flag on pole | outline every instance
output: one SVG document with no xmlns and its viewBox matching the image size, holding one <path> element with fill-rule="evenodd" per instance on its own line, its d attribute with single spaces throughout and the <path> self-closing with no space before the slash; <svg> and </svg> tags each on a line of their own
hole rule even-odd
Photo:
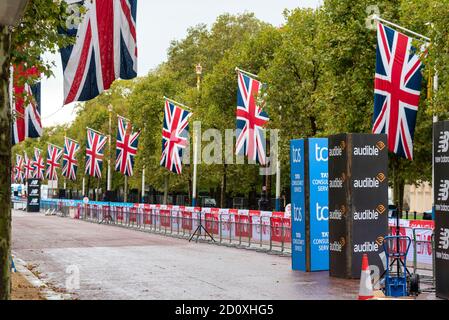
<svg viewBox="0 0 449 320">
<path fill-rule="evenodd" d="M 101 134 L 93 130 L 88 128 L 87 131 L 86 157 L 86 162 L 85 173 L 90 175 L 94 177 L 101 178 L 101 174 L 104 155 L 104 148 L 106 144 L 107 140 L 107 136 Z"/>
<path fill-rule="evenodd" d="M 24 178 L 26 182 L 29 179 L 33 178 L 33 172 L 34 174 L 32 159 L 28 157 L 26 152 L 24 152 L 24 165 L 23 163 L 24 169 Z"/>
<path fill-rule="evenodd" d="M 16 155 L 16 161 L 14 169 L 15 169 L 15 173 L 14 178 L 15 182 L 21 184 L 23 181 L 23 158 L 21 155 L 17 154 Z"/>
<path fill-rule="evenodd" d="M 127 176 L 132 176 L 133 174 L 134 159 L 137 153 L 138 143 L 138 139 L 140 135 L 140 131 L 133 133 L 131 124 L 121 117 L 118 117 L 118 125 L 116 145 L 116 159 L 115 170 L 118 171 Z"/>
<path fill-rule="evenodd" d="M 183 150 L 186 146 L 188 142 L 187 138 L 189 129 L 188 126 L 188 121 L 192 113 L 181 108 L 170 101 L 165 100 L 164 116 L 162 134 L 162 154 L 160 162 L 160 165 L 175 173 L 180 174 L 182 173 L 182 162 Z"/>
<path fill-rule="evenodd" d="M 375 96 L 374 98 L 373 133 L 386 133 L 388 137 L 388 147 L 390 151 L 409 160 L 413 160 L 413 139 L 420 96 L 422 77 L 421 71 L 422 63 L 416 53 L 416 49 L 412 45 L 412 38 L 378 22 L 377 34 L 376 71 L 374 89 Z"/>
<path fill-rule="evenodd" d="M 103 0 L 81 1 L 66 0 L 70 5 L 74 13 L 66 23 L 66 34 L 77 38 L 74 45 L 61 49 L 61 53 L 63 65 L 64 85 L 64 104 L 76 101 L 86 101 L 94 98 L 105 90 L 109 89 L 113 81 L 118 78 L 131 79 L 137 77 L 137 57 L 136 22 L 137 0 Z M 86 11 L 82 18 L 76 17 L 80 10 L 75 6 L 84 5 Z"/>
<path fill-rule="evenodd" d="M 236 135 L 236 155 L 246 155 L 250 159 L 262 165 L 266 164 L 266 153 L 265 126 L 269 119 L 268 114 L 263 109 L 263 103 L 258 103 L 258 98 L 263 84 L 244 73 L 238 70 L 238 91 L 237 100 L 236 123 L 237 130 Z"/>
<path fill-rule="evenodd" d="M 47 167 L 46 172 L 46 178 L 49 180 L 58 180 L 57 172 L 56 169 L 61 167 L 59 162 L 62 155 L 62 148 L 49 144 L 48 143 L 47 154 L 47 159 L 46 163 Z"/>
<path fill-rule="evenodd" d="M 63 165 L 62 172 L 63 176 L 73 181 L 76 181 L 76 176 L 78 164 L 76 157 L 76 155 L 80 148 L 79 144 L 75 141 L 69 138 L 65 137 L 64 149 L 63 158 Z"/>
<path fill-rule="evenodd" d="M 34 160 L 32 164 L 33 164 L 33 178 L 39 179 L 43 179 L 44 177 L 45 165 L 44 160 L 42 156 L 42 151 L 39 149 L 38 148 L 34 148 Z"/>
<path fill-rule="evenodd" d="M 12 144 L 14 145 L 23 141 L 27 138 L 36 138 L 42 136 L 42 126 L 40 112 L 40 82 L 32 85 L 30 85 L 25 81 L 35 77 L 39 77 L 39 73 L 36 67 L 25 69 L 21 66 L 17 66 L 12 68 L 11 67 L 12 73 L 10 91 L 13 121 L 12 128 Z"/>
</svg>

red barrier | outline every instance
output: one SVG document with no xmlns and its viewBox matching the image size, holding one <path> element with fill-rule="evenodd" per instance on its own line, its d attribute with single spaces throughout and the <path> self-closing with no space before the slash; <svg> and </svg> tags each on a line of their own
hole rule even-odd
<svg viewBox="0 0 449 320">
<path fill-rule="evenodd" d="M 238 237 L 247 237 L 249 238 L 252 232 L 251 231 L 251 217 L 246 215 L 235 215 L 235 235 Z"/>
<path fill-rule="evenodd" d="M 144 207 L 144 224 L 152 225 L 152 210 L 148 207 Z"/>
<path fill-rule="evenodd" d="M 291 242 L 291 219 L 289 218 L 281 218 L 283 219 L 283 223 L 284 229 L 283 228 L 284 236 L 284 242 Z"/>
<path fill-rule="evenodd" d="M 182 211 L 182 220 L 181 227 L 182 229 L 191 231 L 193 229 L 192 216 L 192 212 L 184 211 Z"/>
<path fill-rule="evenodd" d="M 283 218 L 279 217 L 271 217 L 271 240 L 274 241 L 278 242 L 282 242 L 283 238 L 283 231 L 282 233 L 283 225 Z"/>
<path fill-rule="evenodd" d="M 219 214 L 217 213 L 206 213 L 205 216 L 205 227 L 208 232 L 214 234 L 219 234 Z"/>
<path fill-rule="evenodd" d="M 135 207 L 131 207 L 129 213 L 130 211 L 130 222 L 136 222 L 137 220 L 137 208 Z"/>
<path fill-rule="evenodd" d="M 170 220 L 171 215 L 171 211 L 169 210 L 159 210 L 160 214 L 160 220 L 161 226 L 166 227 L 170 227 L 171 223 L 171 218 Z"/>
<path fill-rule="evenodd" d="M 116 207 L 117 217 L 117 221 L 123 221 L 123 216 L 124 208 L 122 207 Z"/>
</svg>

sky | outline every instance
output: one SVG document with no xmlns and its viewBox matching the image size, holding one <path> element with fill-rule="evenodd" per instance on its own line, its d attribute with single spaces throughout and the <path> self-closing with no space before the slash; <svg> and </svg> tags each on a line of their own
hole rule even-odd
<svg viewBox="0 0 449 320">
<path fill-rule="evenodd" d="M 138 59 L 138 76 L 144 76 L 151 70 L 167 59 L 167 50 L 172 40 L 179 40 L 185 37 L 188 28 L 204 22 L 209 26 L 215 21 L 218 16 L 224 13 L 237 14 L 247 12 L 253 12 L 257 18 L 277 26 L 283 25 L 284 21 L 283 13 L 284 9 L 293 9 L 299 7 L 315 7 L 320 4 L 321 0 L 165 0 L 161 1 L 153 0 L 139 0 L 137 11 L 137 43 L 139 52 Z M 41 109 L 43 126 L 45 127 L 67 123 L 75 119 L 74 103 L 62 107 L 63 97 L 63 87 L 62 66 L 60 56 L 47 54 L 44 58 L 55 62 L 54 77 L 42 80 L 41 87 Z"/>
</svg>

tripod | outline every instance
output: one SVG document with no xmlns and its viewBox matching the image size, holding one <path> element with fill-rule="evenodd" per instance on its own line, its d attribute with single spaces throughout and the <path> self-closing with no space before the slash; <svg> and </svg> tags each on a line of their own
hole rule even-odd
<svg viewBox="0 0 449 320">
<path fill-rule="evenodd" d="M 201 230 L 204 230 L 205 233 L 204 236 L 209 236 L 212 241 L 215 242 L 216 242 L 214 238 L 213 237 L 203 225 L 202 222 L 202 213 L 200 210 L 199 215 L 199 224 L 189 239 L 189 243 L 193 239 L 195 235 L 197 236 L 196 241 L 197 242 L 198 242 L 198 238 L 203 235 L 202 234 Z"/>
</svg>

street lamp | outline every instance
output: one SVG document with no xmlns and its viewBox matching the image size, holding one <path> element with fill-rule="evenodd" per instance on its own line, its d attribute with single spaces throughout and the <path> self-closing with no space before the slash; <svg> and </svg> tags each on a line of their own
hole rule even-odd
<svg viewBox="0 0 449 320">
<path fill-rule="evenodd" d="M 201 79 L 202 71 L 202 67 L 200 63 L 198 63 L 195 68 L 195 69 L 197 76 L 197 88 L 199 92 L 200 89 Z"/>
<path fill-rule="evenodd" d="M 20 20 L 25 10 L 25 8 L 29 0 L 2 0 L 0 3 L 0 25 L 5 26 L 16 26 Z"/>
</svg>

